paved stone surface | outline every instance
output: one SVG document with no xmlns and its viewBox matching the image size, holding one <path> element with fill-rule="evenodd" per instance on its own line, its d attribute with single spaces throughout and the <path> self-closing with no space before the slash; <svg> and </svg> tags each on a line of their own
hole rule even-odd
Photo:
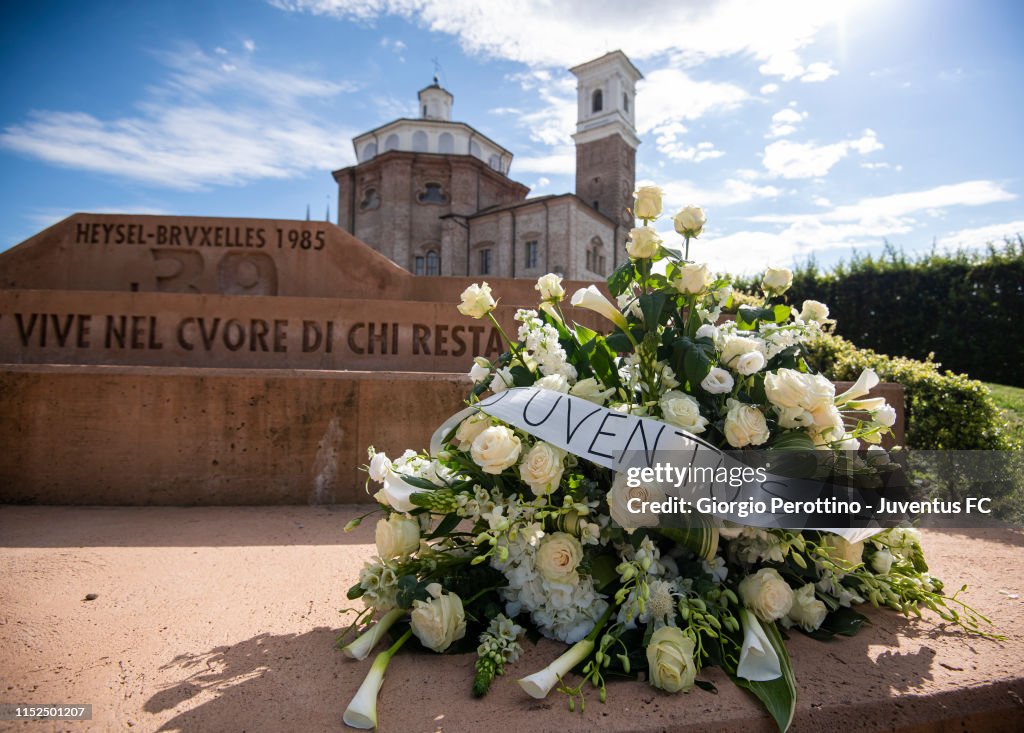
<svg viewBox="0 0 1024 733">
<path fill-rule="evenodd" d="M 372 521 L 348 536 L 341 529 L 359 507 L 104 508 L 0 506 L 0 702 L 94 704 L 92 723 L 0 723 L 0 730 L 59 731 L 341 731 L 341 714 L 370 665 L 346 660 L 332 648 L 347 588 L 372 550 Z M 856 637 L 822 644 L 795 633 L 789 644 L 801 693 L 793 731 L 903 731 L 1020 730 L 1024 706 L 1024 535 L 1008 531 L 981 530 L 967 534 L 927 532 L 924 541 L 934 571 L 951 589 L 968 582 L 968 601 L 991 617 L 1007 639 L 999 643 L 966 635 L 930 619 L 907 619 L 888 611 L 868 611 L 873 624 Z M 700 690 L 670 697 L 636 681 L 612 684 L 606 706 L 592 694 L 584 714 L 570 713 L 558 696 L 535 702 L 515 686 L 514 677 L 535 671 L 556 656 L 559 646 L 544 641 L 528 652 L 482 703 L 470 697 L 473 656 L 430 658 L 405 653 L 392 661 L 378 706 L 381 731 L 508 731 L 772 731 L 772 724 L 755 701 L 711 669 L 701 675 L 719 685 L 717 696 Z"/>
</svg>

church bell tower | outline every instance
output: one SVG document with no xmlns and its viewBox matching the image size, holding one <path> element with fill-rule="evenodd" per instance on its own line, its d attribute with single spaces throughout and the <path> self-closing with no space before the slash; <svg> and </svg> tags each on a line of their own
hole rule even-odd
<svg viewBox="0 0 1024 733">
<path fill-rule="evenodd" d="M 569 69 L 577 78 L 578 110 L 577 132 L 573 136 L 576 147 L 576 193 L 581 199 L 618 224 L 615 261 L 619 261 L 630 228 L 634 227 L 634 217 L 626 210 L 632 208 L 635 183 L 635 166 L 636 150 L 640 142 L 635 129 L 635 84 L 644 77 L 623 52 L 618 50 Z"/>
</svg>

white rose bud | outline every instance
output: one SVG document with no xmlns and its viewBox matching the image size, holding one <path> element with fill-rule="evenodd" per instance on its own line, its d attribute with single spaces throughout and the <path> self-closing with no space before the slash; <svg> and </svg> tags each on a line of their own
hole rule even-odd
<svg viewBox="0 0 1024 733">
<path fill-rule="evenodd" d="M 673 693 L 689 690 L 694 684 L 696 673 L 694 660 L 695 642 L 675 626 L 661 626 L 651 637 L 646 650 L 650 684 L 655 687 Z"/>
<path fill-rule="evenodd" d="M 819 301 L 811 300 L 805 300 L 802 305 L 800 317 L 803 321 L 808 322 L 812 321 L 819 322 L 823 322 L 827 320 L 829 316 L 829 307 Z"/>
<path fill-rule="evenodd" d="M 652 219 L 656 218 L 661 214 L 663 190 L 659 187 L 655 186 L 642 186 L 634 193 L 635 203 L 635 216 L 642 219 Z"/>
<path fill-rule="evenodd" d="M 565 293 L 562 283 L 562 277 L 556 274 L 548 273 L 539 278 L 534 288 L 541 294 L 541 300 L 545 302 L 557 302 L 563 300 Z"/>
<path fill-rule="evenodd" d="M 774 568 L 763 568 L 755 574 L 747 576 L 739 583 L 738 593 L 745 606 L 761 619 L 767 622 L 773 622 L 787 615 L 791 610 L 794 599 L 794 592 L 786 582 Z"/>
<path fill-rule="evenodd" d="M 509 367 L 502 367 L 495 371 L 495 375 L 490 382 L 489 386 L 490 390 L 496 394 L 505 391 L 514 385 L 514 378 Z"/>
<path fill-rule="evenodd" d="M 891 405 L 887 404 L 881 408 L 872 413 L 873 420 L 880 425 L 891 428 L 896 422 L 897 414 L 894 408 Z"/>
<path fill-rule="evenodd" d="M 780 295 L 790 288 L 793 278 L 793 274 L 788 268 L 777 268 L 769 267 L 765 272 L 762 281 L 762 287 L 765 292 L 774 295 Z"/>
<path fill-rule="evenodd" d="M 753 351 L 739 357 L 735 363 L 735 368 L 738 373 L 745 376 L 751 375 L 759 371 L 765 364 L 765 357 L 760 351 Z"/>
<path fill-rule="evenodd" d="M 695 398 L 680 391 L 673 390 L 664 394 L 660 402 L 660 406 L 665 421 L 693 433 L 700 433 L 705 431 L 708 420 L 701 415 L 699 403 Z"/>
<path fill-rule="evenodd" d="M 569 534 L 562 532 L 556 532 L 545 537 L 538 548 L 536 555 L 536 566 L 539 573 L 549 581 L 574 585 L 578 583 L 577 568 L 583 556 L 583 549 L 578 539 Z"/>
<path fill-rule="evenodd" d="M 725 339 L 720 359 L 721 363 L 730 368 L 735 368 L 737 360 L 743 355 L 753 351 L 758 351 L 764 353 L 765 346 L 759 341 L 748 337 L 738 336 L 730 336 Z"/>
<path fill-rule="evenodd" d="M 654 230 L 646 227 L 632 228 L 626 246 L 627 252 L 629 256 L 635 259 L 650 259 L 657 251 L 662 242 Z"/>
<path fill-rule="evenodd" d="M 492 297 L 490 288 L 485 281 L 482 285 L 472 284 L 461 295 L 462 302 L 457 306 L 458 311 L 464 315 L 477 319 L 482 318 L 495 308 L 496 302 Z"/>
<path fill-rule="evenodd" d="M 815 587 L 813 583 L 808 583 L 795 591 L 792 606 L 787 615 L 788 620 L 793 624 L 798 625 L 806 631 L 810 632 L 818 629 L 826 618 L 828 611 L 824 603 L 815 597 Z"/>
<path fill-rule="evenodd" d="M 569 385 L 567 379 L 560 372 L 543 377 L 535 382 L 533 386 L 540 389 L 545 389 L 564 394 L 569 393 Z"/>
<path fill-rule="evenodd" d="M 519 467 L 521 478 L 531 489 L 536 496 L 542 496 L 552 493 L 558 486 L 564 471 L 564 460 L 567 452 L 545 442 L 539 442 L 528 451 Z"/>
<path fill-rule="evenodd" d="M 735 383 L 733 378 L 729 372 L 719 367 L 713 367 L 701 383 L 703 389 L 711 394 L 725 394 L 730 392 L 733 388 Z"/>
<path fill-rule="evenodd" d="M 706 222 L 706 217 L 704 212 L 700 207 L 694 206 L 687 206 L 680 210 L 674 217 L 674 228 L 679 234 L 693 238 L 699 237 Z"/>
<path fill-rule="evenodd" d="M 764 416 L 757 407 L 731 399 L 726 402 L 729 407 L 724 424 L 724 433 L 729 444 L 738 449 L 750 445 L 762 445 L 769 439 L 770 433 Z"/>
<path fill-rule="evenodd" d="M 676 273 L 676 278 L 673 283 L 675 287 L 680 293 L 684 293 L 696 295 L 705 291 L 708 285 L 710 278 L 710 274 L 706 264 L 698 264 L 688 263 L 682 265 Z"/>
<path fill-rule="evenodd" d="M 483 381 L 489 377 L 490 373 L 490 362 L 486 359 L 482 357 L 476 357 L 468 375 L 475 384 Z"/>
<path fill-rule="evenodd" d="M 375 453 L 371 459 L 369 466 L 369 474 L 372 480 L 379 482 L 383 482 L 385 478 L 391 469 L 391 462 L 385 453 Z"/>
<path fill-rule="evenodd" d="M 419 548 L 420 534 L 418 521 L 396 513 L 385 519 L 378 520 L 375 530 L 375 539 L 379 557 L 385 560 L 409 556 Z"/>
<path fill-rule="evenodd" d="M 884 548 L 876 551 L 871 560 L 871 566 L 875 573 L 882 575 L 890 573 L 894 558 L 890 550 Z"/>
<path fill-rule="evenodd" d="M 578 381 L 570 390 L 569 394 L 586 400 L 595 404 L 602 405 L 615 392 L 614 388 L 602 389 L 602 384 L 595 378 L 589 377 Z"/>
<path fill-rule="evenodd" d="M 432 583 L 426 587 L 432 598 L 427 601 L 417 600 L 413 602 L 413 608 L 410 619 L 410 624 L 413 632 L 424 646 L 436 652 L 442 652 L 454 642 L 464 637 L 466 632 L 465 616 L 462 602 L 459 596 L 451 593 L 442 594 L 440 584 Z"/>
<path fill-rule="evenodd" d="M 485 429 L 473 440 L 470 452 L 473 459 L 485 473 L 498 474 L 518 461 L 521 449 L 521 440 L 510 429 L 504 426 L 493 426 Z"/>
<path fill-rule="evenodd" d="M 482 412 L 478 412 L 463 420 L 457 429 L 454 437 L 464 451 L 472 444 L 476 437 L 491 425 L 489 416 Z"/>
<path fill-rule="evenodd" d="M 801 407 L 809 403 L 810 386 L 806 375 L 795 370 L 782 368 L 765 376 L 765 390 L 768 400 L 774 405 L 781 408 L 794 408 Z"/>
</svg>

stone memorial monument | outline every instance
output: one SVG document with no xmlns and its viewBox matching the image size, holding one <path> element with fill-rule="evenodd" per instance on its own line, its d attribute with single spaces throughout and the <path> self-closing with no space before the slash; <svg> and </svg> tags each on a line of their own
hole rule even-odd
<svg viewBox="0 0 1024 733">
<path fill-rule="evenodd" d="M 248 504 L 358 501 L 365 478 L 358 471 L 369 443 L 387 449 L 426 444 L 432 430 L 459 406 L 470 386 L 464 374 L 474 355 L 496 356 L 503 347 L 499 332 L 488 322 L 462 317 L 455 307 L 462 289 L 481 278 L 445 277 L 417 278 L 333 224 L 320 222 L 75 214 L 0 256 L 0 438 L 6 447 L 0 460 L 0 501 L 99 504 Z M 508 330 L 517 306 L 537 306 L 533 280 L 491 280 L 503 298 L 496 315 Z"/>
</svg>

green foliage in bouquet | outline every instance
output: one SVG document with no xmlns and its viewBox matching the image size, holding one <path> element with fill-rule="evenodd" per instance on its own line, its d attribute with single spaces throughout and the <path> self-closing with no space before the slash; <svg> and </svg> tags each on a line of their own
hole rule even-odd
<svg viewBox="0 0 1024 733">
<path fill-rule="evenodd" d="M 866 447 L 854 461 L 863 476 L 885 470 L 872 460 L 896 416 L 884 400 L 865 398 L 878 377 L 867 369 L 849 391 L 837 396 L 831 381 L 812 371 L 807 349 L 827 325 L 827 308 L 809 302 L 798 312 L 781 301 L 793 277 L 786 269 L 768 269 L 761 282 L 762 297 L 739 308 L 735 320 L 716 323 L 731 297 L 730 283 L 689 258 L 690 244 L 704 229 L 704 213 L 688 206 L 673 217 L 679 249 L 663 242 L 651 224 L 661 213 L 661 190 L 647 186 L 637 192 L 636 213 L 643 223 L 630 232 L 627 262 L 608 278 L 614 303 L 593 285 L 571 295 L 572 306 L 598 312 L 610 322 L 605 334 L 573 323 L 563 310 L 562 278 L 548 274 L 538 280 L 539 308 L 517 312 L 518 333 L 498 360 L 474 359 L 468 407 L 437 430 L 428 455 L 409 451 L 394 460 L 371 449 L 368 470 L 384 515 L 376 524 L 377 557 L 366 564 L 348 597 L 364 601 L 363 632 L 342 648 L 347 656 L 363 660 L 391 629 L 395 642 L 378 656 L 343 717 L 352 727 L 376 727 L 376 699 L 388 661 L 410 638 L 438 654 L 477 645 L 473 693 L 479 697 L 521 655 L 520 637 L 528 632 L 564 642 L 568 650 L 546 667 L 517 681 L 527 695 L 541 699 L 556 689 L 567 695 L 570 707 L 583 711 L 588 687 L 604 702 L 609 677 L 642 677 L 667 694 L 691 691 L 703 667 L 715 664 L 757 697 L 784 731 L 795 713 L 796 683 L 779 628 L 792 628 L 821 637 L 854 633 L 865 619 L 852 606 L 867 602 L 915 615 L 927 607 L 948 621 L 979 632 L 983 619 L 929 575 L 916 531 L 893 528 L 857 542 L 823 531 L 797 532 L 724 524 L 704 515 L 673 529 L 631 516 L 631 502 L 659 500 L 659 489 L 568 451 L 567 444 L 490 415 L 488 394 L 555 394 L 577 399 L 596 415 L 643 416 L 717 448 L 787 450 L 813 447 L 830 456 Z M 493 294 L 485 283 L 467 288 L 458 309 L 469 317 L 495 320 Z"/>
</svg>

